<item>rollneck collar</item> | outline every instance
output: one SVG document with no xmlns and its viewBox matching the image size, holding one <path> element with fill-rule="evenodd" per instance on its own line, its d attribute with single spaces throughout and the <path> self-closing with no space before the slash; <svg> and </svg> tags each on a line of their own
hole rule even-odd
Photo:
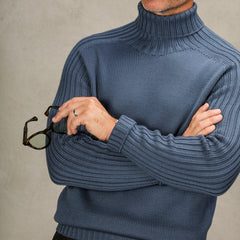
<svg viewBox="0 0 240 240">
<path fill-rule="evenodd" d="M 136 19 L 127 26 L 121 37 L 126 42 L 134 48 L 142 52 L 153 55 L 165 55 L 174 52 L 189 49 L 189 46 L 192 42 L 188 40 L 188 36 L 198 32 L 205 25 L 198 15 L 197 10 L 197 4 L 194 2 L 193 6 L 189 9 L 183 12 L 173 15 L 164 16 L 155 14 L 146 10 L 143 6 L 141 0 L 138 4 L 138 15 Z"/>
<path fill-rule="evenodd" d="M 183 12 L 177 14 L 164 16 L 155 14 L 151 12 L 146 10 L 143 6 L 141 0 L 138 4 L 138 16 L 135 21 L 138 29 L 140 31 L 157 38 L 173 38 L 186 36 L 194 33 L 200 30 L 204 24 L 198 15 L 197 10 L 197 4 L 194 2 L 191 8 Z"/>
</svg>

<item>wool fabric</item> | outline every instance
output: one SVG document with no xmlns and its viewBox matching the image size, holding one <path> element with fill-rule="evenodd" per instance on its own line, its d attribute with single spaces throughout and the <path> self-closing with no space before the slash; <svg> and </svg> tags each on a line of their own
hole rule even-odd
<svg viewBox="0 0 240 240">
<path fill-rule="evenodd" d="M 54 220 L 58 222 L 57 231 L 63 235 L 78 240 L 205 240 L 213 218 L 217 197 L 228 190 L 238 176 L 240 167 L 240 52 L 228 42 L 209 29 L 198 15 L 196 2 L 186 11 L 173 15 L 161 16 L 145 10 L 140 0 L 138 4 L 138 16 L 132 22 L 110 30 L 85 37 L 74 46 L 67 58 L 53 105 L 60 105 L 74 97 L 96 97 L 111 115 L 118 120 L 108 140 L 103 142 L 87 131 L 83 125 L 79 126 L 77 134 L 73 135 L 50 133 L 52 141 L 46 151 L 47 164 L 50 177 L 54 183 L 65 186 L 60 194 Z M 182 135 L 189 125 L 194 114 L 206 101 L 211 109 L 220 108 L 223 118 L 216 126 L 215 130 L 207 136 L 201 135 L 184 137 Z M 48 126 L 57 110 L 51 109 L 47 122 Z"/>
</svg>

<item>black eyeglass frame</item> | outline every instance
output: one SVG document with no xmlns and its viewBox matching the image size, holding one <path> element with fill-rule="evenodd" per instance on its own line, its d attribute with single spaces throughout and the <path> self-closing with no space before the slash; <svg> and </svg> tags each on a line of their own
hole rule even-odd
<svg viewBox="0 0 240 240">
<path fill-rule="evenodd" d="M 33 134 L 29 137 L 27 137 L 28 127 L 27 129 L 27 124 L 30 122 L 34 121 L 38 121 L 38 119 L 35 115 L 34 117 L 25 122 L 23 133 L 23 145 L 31 147 L 37 150 L 41 150 L 49 146 L 50 142 L 51 142 L 51 138 L 47 131 L 51 130 L 59 134 L 65 134 L 65 132 L 61 132 L 57 131 L 53 128 L 54 123 L 52 121 L 51 123 L 47 128 L 41 131 L 39 131 Z M 37 135 L 39 135 L 40 134 L 44 134 L 48 137 L 49 141 L 48 142 L 45 146 L 41 148 L 37 148 L 33 146 L 30 142 L 31 139 Z M 44 115 L 47 116 L 48 116 L 51 108 L 57 109 L 60 107 L 58 106 L 49 106 L 47 110 L 45 111 Z"/>
</svg>

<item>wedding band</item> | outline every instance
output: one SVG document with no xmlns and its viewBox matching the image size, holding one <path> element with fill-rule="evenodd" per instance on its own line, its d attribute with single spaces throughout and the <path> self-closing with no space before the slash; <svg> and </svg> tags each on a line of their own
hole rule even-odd
<svg viewBox="0 0 240 240">
<path fill-rule="evenodd" d="M 76 113 L 75 109 L 73 109 L 73 113 L 75 117 L 78 116 Z"/>
</svg>

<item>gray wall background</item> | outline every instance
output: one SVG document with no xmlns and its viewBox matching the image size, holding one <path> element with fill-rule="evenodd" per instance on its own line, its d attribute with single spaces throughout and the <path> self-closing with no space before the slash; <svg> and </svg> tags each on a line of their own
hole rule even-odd
<svg viewBox="0 0 240 240">
<path fill-rule="evenodd" d="M 57 186 L 50 180 L 46 164 L 45 151 L 36 151 L 22 145 L 22 133 L 24 122 L 36 114 L 40 120 L 30 125 L 29 134 L 45 128 L 46 118 L 43 113 L 52 102 L 55 96 L 59 82 L 63 66 L 67 56 L 74 45 L 82 38 L 91 34 L 104 31 L 127 23 L 135 19 L 137 15 L 137 6 L 138 0 L 123 0 L 119 1 L 107 0 L 23 0 L 0 0 L 0 84 L 1 124 L 0 149 L 1 153 L 0 166 L 0 185 L 1 189 L 0 202 L 0 239 L 13 240 L 19 239 L 30 240 L 51 240 L 57 224 L 53 218 L 56 208 L 58 197 L 63 186 Z M 240 46 L 239 10 L 240 4 L 239 0 L 232 0 L 228 2 L 224 0 L 197 0 L 199 14 L 207 26 L 232 44 L 239 50 Z M 239 177 L 227 193 L 219 197 L 213 223 L 208 236 L 208 240 L 239 240 L 240 232 L 239 224 L 240 220 L 240 182 Z"/>
</svg>

